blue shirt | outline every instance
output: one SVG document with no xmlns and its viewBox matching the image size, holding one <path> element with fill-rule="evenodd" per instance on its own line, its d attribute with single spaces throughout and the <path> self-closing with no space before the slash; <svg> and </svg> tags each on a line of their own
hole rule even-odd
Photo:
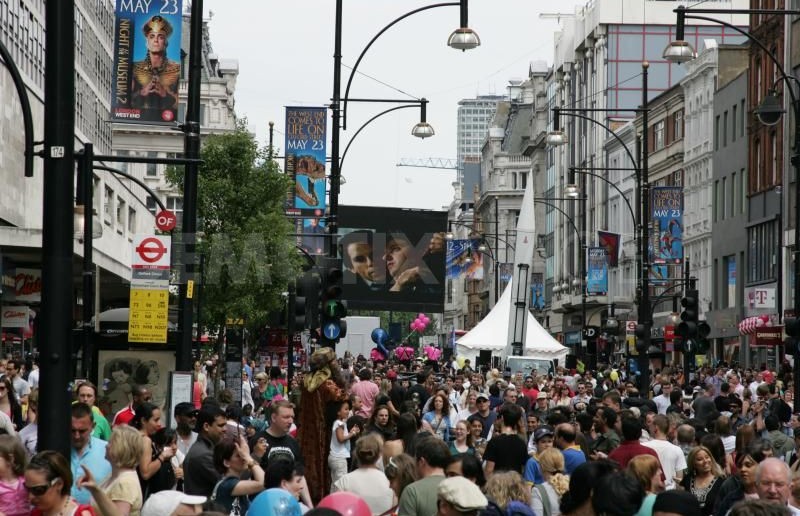
<svg viewBox="0 0 800 516">
<path fill-rule="evenodd" d="M 535 485 L 544 484 L 544 478 L 542 473 L 541 468 L 538 462 L 535 458 L 530 458 L 526 463 L 524 471 L 523 477 L 525 481 L 533 483 Z"/>
<path fill-rule="evenodd" d="M 570 447 L 561 451 L 564 457 L 565 467 L 565 471 L 567 475 L 571 475 L 578 466 L 586 462 L 586 457 L 582 450 L 578 447 Z"/>
<path fill-rule="evenodd" d="M 111 466 L 105 456 L 107 443 L 99 438 L 91 437 L 90 441 L 79 456 L 75 449 L 71 447 L 71 469 L 73 477 L 73 485 L 71 489 L 71 496 L 80 504 L 89 504 L 91 501 L 91 495 L 89 491 L 83 488 L 77 488 L 76 484 L 79 479 L 85 475 L 81 465 L 86 465 L 91 470 L 97 484 L 101 484 L 111 473 Z"/>
</svg>

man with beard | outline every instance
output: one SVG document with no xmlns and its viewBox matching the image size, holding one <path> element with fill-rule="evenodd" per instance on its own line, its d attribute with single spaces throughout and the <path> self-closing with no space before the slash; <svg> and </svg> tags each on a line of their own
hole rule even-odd
<svg viewBox="0 0 800 516">
<path fill-rule="evenodd" d="M 192 429 L 196 426 L 197 410 L 191 402 L 181 402 L 176 405 L 174 409 L 174 415 L 176 423 L 177 445 L 178 449 L 184 457 L 192 446 L 197 440 L 198 434 Z"/>
<path fill-rule="evenodd" d="M 221 477 L 220 473 L 215 469 L 213 455 L 215 446 L 222 438 L 226 424 L 225 414 L 220 407 L 209 403 L 203 406 L 197 416 L 197 426 L 198 436 L 197 440 L 190 449 L 184 461 L 184 493 L 192 495 L 210 496 Z"/>
</svg>

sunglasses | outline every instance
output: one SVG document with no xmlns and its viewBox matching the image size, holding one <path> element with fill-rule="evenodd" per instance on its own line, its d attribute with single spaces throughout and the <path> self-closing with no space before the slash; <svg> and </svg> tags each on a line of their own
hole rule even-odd
<svg viewBox="0 0 800 516">
<path fill-rule="evenodd" d="M 60 478 L 56 477 L 57 478 L 52 479 L 49 483 L 31 486 L 23 484 L 24 489 L 29 493 L 34 496 L 41 496 L 45 494 L 56 482 Z"/>
</svg>

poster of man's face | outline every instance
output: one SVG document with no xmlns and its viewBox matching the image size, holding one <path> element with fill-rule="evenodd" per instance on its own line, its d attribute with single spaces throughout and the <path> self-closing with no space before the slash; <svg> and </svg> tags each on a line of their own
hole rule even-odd
<svg viewBox="0 0 800 516">
<path fill-rule="evenodd" d="M 343 296 L 353 308 L 433 311 L 442 307 L 444 290 L 444 229 L 446 225 L 446 213 L 415 210 L 341 206 L 340 211 L 340 228 L 338 245 L 345 275 Z"/>
</svg>

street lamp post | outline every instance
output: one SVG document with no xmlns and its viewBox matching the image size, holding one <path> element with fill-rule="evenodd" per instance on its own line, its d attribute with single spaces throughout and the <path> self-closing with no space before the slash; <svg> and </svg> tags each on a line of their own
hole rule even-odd
<svg viewBox="0 0 800 516">
<path fill-rule="evenodd" d="M 800 102 L 793 89 L 792 81 L 799 82 L 797 78 L 786 73 L 782 63 L 767 47 L 763 42 L 753 36 L 747 31 L 728 22 L 704 15 L 711 14 L 727 15 L 738 14 L 777 16 L 800 16 L 800 10 L 780 9 L 690 9 L 680 6 L 674 10 L 676 14 L 676 40 L 671 42 L 664 50 L 663 57 L 670 62 L 683 63 L 696 58 L 696 52 L 684 37 L 686 19 L 702 20 L 727 27 L 741 34 L 758 46 L 775 65 L 780 75 L 777 81 L 784 81 L 790 98 L 794 117 L 794 152 L 791 158 L 795 179 L 794 242 L 793 246 L 794 266 L 793 317 L 784 319 L 787 334 L 794 339 L 794 356 L 800 358 L 800 302 L 800 228 Z M 769 94 L 755 111 L 760 121 L 768 123 L 767 117 L 773 117 L 782 111 L 775 101 L 774 95 Z M 800 399 L 800 369 L 797 358 L 793 369 L 794 399 Z"/>
<path fill-rule="evenodd" d="M 644 219 L 649 211 L 649 184 L 647 155 L 648 101 L 648 72 L 649 64 L 646 60 L 642 65 L 642 105 L 637 108 L 616 109 L 600 108 L 574 108 L 554 107 L 553 131 L 547 136 L 547 143 L 554 145 L 562 145 L 566 143 L 566 136 L 559 128 L 559 119 L 561 114 L 586 120 L 600 126 L 618 141 L 627 154 L 634 166 L 636 181 L 636 191 L 638 198 L 634 220 L 637 227 L 637 274 L 639 281 L 637 311 L 638 324 L 642 327 L 641 338 L 637 338 L 637 346 L 640 374 L 640 382 L 643 392 L 649 385 L 649 369 L 647 353 L 650 347 L 650 333 L 652 326 L 652 319 L 649 308 L 649 265 L 648 250 L 649 228 Z M 643 117 L 641 146 L 636 149 L 640 159 L 636 159 L 628 146 L 611 127 L 587 115 L 593 112 L 607 113 L 612 112 L 630 112 Z"/>
<path fill-rule="evenodd" d="M 468 18 L 468 0 L 427 5 L 408 12 L 389 23 L 374 36 L 362 51 L 351 71 L 344 98 L 341 94 L 342 40 L 343 30 L 342 26 L 343 0 L 336 0 L 335 15 L 333 90 L 330 108 L 332 113 L 331 160 L 328 227 L 331 238 L 331 245 L 329 249 L 329 256 L 336 257 L 336 248 L 335 241 L 338 230 L 338 216 L 339 196 L 341 183 L 340 142 L 343 115 L 346 122 L 346 112 L 347 102 L 355 99 L 349 99 L 350 86 L 358 66 L 366 53 L 375 41 L 392 26 L 412 15 L 434 8 L 450 6 L 460 6 L 460 27 L 453 32 L 448 40 L 448 45 L 455 49 L 464 50 L 475 48 L 480 45 L 480 40 L 476 33 L 467 26 Z M 423 121 L 425 115 L 423 105 Z M 359 99 L 364 102 L 369 99 Z"/>
</svg>

